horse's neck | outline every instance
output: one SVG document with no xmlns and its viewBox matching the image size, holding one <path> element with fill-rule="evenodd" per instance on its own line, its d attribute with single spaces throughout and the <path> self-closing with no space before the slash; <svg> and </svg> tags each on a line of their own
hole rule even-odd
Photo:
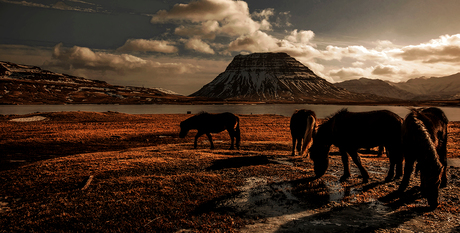
<svg viewBox="0 0 460 233">
<path fill-rule="evenodd" d="M 321 125 L 320 126 L 318 129 L 314 138 L 314 141 L 320 142 L 323 144 L 330 145 L 332 144 L 333 128 L 334 123 L 332 119 L 329 120 Z"/>
</svg>

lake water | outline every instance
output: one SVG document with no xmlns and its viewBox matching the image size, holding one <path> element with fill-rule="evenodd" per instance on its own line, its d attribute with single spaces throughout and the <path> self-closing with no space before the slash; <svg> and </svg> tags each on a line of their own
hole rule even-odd
<svg viewBox="0 0 460 233">
<path fill-rule="evenodd" d="M 103 112 L 111 111 L 132 114 L 185 114 L 188 112 L 195 114 L 201 111 L 205 111 L 213 113 L 230 112 L 237 114 L 274 114 L 286 116 L 291 116 L 296 109 L 309 109 L 314 111 L 318 118 L 324 118 L 333 114 L 343 108 L 348 108 L 349 111 L 353 112 L 379 110 L 384 109 L 391 111 L 404 118 L 409 111 L 407 106 L 367 106 L 345 105 L 322 105 L 300 104 L 261 104 L 253 105 L 229 104 L 227 105 L 4 105 L 0 105 L 0 114 L 7 115 L 12 114 L 16 114 L 20 115 L 38 112 L 82 111 Z M 450 107 L 441 107 L 450 121 L 460 121 L 460 108 Z"/>
</svg>

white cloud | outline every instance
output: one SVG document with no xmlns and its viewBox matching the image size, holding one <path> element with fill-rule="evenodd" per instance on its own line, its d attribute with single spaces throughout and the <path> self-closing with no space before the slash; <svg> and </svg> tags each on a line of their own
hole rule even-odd
<svg viewBox="0 0 460 233">
<path fill-rule="evenodd" d="M 192 23 L 193 26 L 185 25 L 181 28 L 177 29 L 178 33 L 186 34 L 184 30 L 186 28 L 198 28 L 197 24 L 205 22 L 219 22 L 219 28 L 217 29 L 213 28 L 212 32 L 226 36 L 239 36 L 253 33 L 261 29 L 268 29 L 270 26 L 265 18 L 270 15 L 270 11 L 268 10 L 258 15 L 264 17 L 263 22 L 254 21 L 249 13 L 248 4 L 243 1 L 221 0 L 198 0 L 185 4 L 175 4 L 172 9 L 168 11 L 164 10 L 160 10 L 152 17 L 151 22 L 154 23 L 162 23 L 170 21 L 178 21 L 182 25 L 185 23 Z M 201 32 L 201 30 L 194 30 L 197 32 Z M 196 34 L 193 36 L 201 36 Z"/>
<path fill-rule="evenodd" d="M 211 54 L 215 54 L 215 52 L 208 44 L 204 42 L 200 39 L 196 38 L 192 38 L 188 40 L 183 40 L 185 43 L 185 48 L 188 49 L 203 53 Z"/>
<path fill-rule="evenodd" d="M 188 25 L 181 25 L 175 29 L 175 34 L 181 36 L 194 37 L 198 37 L 206 39 L 214 39 L 219 30 L 219 22 L 218 22 L 214 20 L 208 20 L 210 21 L 205 21 L 200 24 Z"/>
<path fill-rule="evenodd" d="M 260 52 L 266 52 L 273 51 L 279 48 L 278 41 L 277 39 L 271 36 L 264 32 L 260 31 L 257 31 L 254 33 L 242 36 L 231 42 L 228 49 L 230 51 L 239 51 Z"/>
<path fill-rule="evenodd" d="M 174 42 L 172 42 L 161 40 L 156 40 L 136 39 L 128 39 L 122 47 L 118 48 L 119 51 L 149 51 L 167 53 L 174 53 L 178 51 L 178 48 L 174 46 Z"/>
<path fill-rule="evenodd" d="M 355 61 L 357 62 L 353 62 L 352 65 L 352 66 L 359 67 L 364 65 L 364 63 L 359 61 Z"/>
<path fill-rule="evenodd" d="M 388 65 L 379 65 L 372 70 L 372 74 L 375 75 L 390 75 L 397 74 L 400 72 L 400 68 L 396 67 L 398 66 Z"/>
<path fill-rule="evenodd" d="M 444 62 L 455 63 L 460 63 L 460 33 L 452 36 L 448 35 L 441 36 L 440 38 L 431 40 L 427 43 L 416 45 L 406 46 L 401 49 L 399 53 L 395 55 L 401 57 L 407 61 L 420 61 L 426 63 L 440 63 Z"/>
<path fill-rule="evenodd" d="M 186 64 L 166 63 L 156 62 L 140 58 L 132 55 L 124 54 L 114 54 L 103 52 L 95 52 L 88 48 L 84 47 L 74 46 L 71 48 L 63 48 L 62 42 L 54 47 L 53 58 L 51 61 L 47 61 L 44 65 L 50 67 L 58 67 L 69 70 L 77 69 L 98 70 L 104 70 L 113 71 L 121 73 L 130 72 L 138 72 L 146 70 L 149 70 L 157 72 L 186 73 L 194 72 L 200 68 L 198 67 L 190 66 Z"/>
<path fill-rule="evenodd" d="M 296 29 L 290 32 L 292 33 L 288 36 L 286 36 L 286 40 L 296 43 L 306 44 L 310 44 L 310 42 L 314 37 L 315 35 L 313 31 L 309 30 L 307 31 L 303 30 L 299 31 Z"/>
</svg>

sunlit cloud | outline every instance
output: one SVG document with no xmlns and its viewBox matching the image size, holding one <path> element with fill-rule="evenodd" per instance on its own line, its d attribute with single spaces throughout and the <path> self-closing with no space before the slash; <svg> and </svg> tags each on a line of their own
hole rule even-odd
<svg viewBox="0 0 460 233">
<path fill-rule="evenodd" d="M 150 51 L 155 52 L 170 53 L 174 53 L 178 52 L 178 48 L 173 45 L 176 43 L 162 40 L 156 40 L 134 39 L 128 39 L 123 46 L 117 49 L 117 50 L 122 51 Z"/>
<path fill-rule="evenodd" d="M 175 46 L 173 45 L 176 43 L 173 42 L 161 40 L 155 40 L 135 39 L 128 39 L 125 43 L 125 44 L 116 50 L 124 52 L 129 51 L 141 51 L 145 52 L 149 51 L 153 52 L 170 53 L 176 53 L 179 49 Z"/>
<path fill-rule="evenodd" d="M 200 39 L 196 38 L 192 38 L 188 40 L 183 40 L 185 43 L 185 48 L 191 50 L 192 50 L 203 53 L 210 54 L 215 54 L 215 52 L 211 47 L 210 45 L 204 42 Z"/>
<path fill-rule="evenodd" d="M 299 31 L 296 29 L 290 32 L 292 33 L 286 37 L 287 40 L 295 43 L 308 44 L 310 44 L 310 42 L 314 37 L 315 35 L 313 31 L 309 30 L 308 31 L 304 30 Z"/>
<path fill-rule="evenodd" d="M 210 32 L 226 36 L 238 36 L 246 34 L 250 34 L 262 29 L 267 29 L 271 28 L 266 18 L 270 16 L 270 11 L 263 11 L 256 17 L 262 17 L 262 22 L 259 22 L 252 19 L 250 14 L 248 4 L 243 1 L 221 0 L 199 0 L 184 4 L 175 4 L 170 11 L 162 10 L 158 11 L 151 19 L 151 23 L 161 23 L 173 21 L 177 21 L 183 26 L 176 29 L 176 33 L 183 35 L 188 35 L 192 27 L 195 33 L 200 32 L 209 37 Z M 184 23 L 192 23 L 192 26 L 188 25 L 184 25 Z M 211 25 L 211 31 L 207 26 Z M 214 23 L 218 21 L 218 25 Z M 196 34 L 193 36 L 201 36 Z"/>
<path fill-rule="evenodd" d="M 218 22 L 214 20 L 208 20 L 210 21 L 205 21 L 200 24 L 190 25 L 181 25 L 175 29 L 174 33 L 177 35 L 181 36 L 192 37 L 199 37 L 205 39 L 209 39 L 213 40 L 216 36 L 219 30 L 219 22 Z"/>
<path fill-rule="evenodd" d="M 421 61 L 425 63 L 436 63 L 443 62 L 456 63 L 460 63 L 460 34 L 450 36 L 448 35 L 441 36 L 440 38 L 431 40 L 427 43 L 416 45 L 407 46 L 402 48 L 400 53 L 396 55 L 401 57 L 407 61 Z"/>
<path fill-rule="evenodd" d="M 95 52 L 88 48 L 84 47 L 74 46 L 71 48 L 63 48 L 62 42 L 54 47 L 52 58 L 52 60 L 45 62 L 44 66 L 53 67 L 58 67 L 70 70 L 77 69 L 100 70 L 106 70 L 124 73 L 125 72 L 139 72 L 143 70 L 155 70 L 156 72 L 177 73 L 189 73 L 197 71 L 200 68 L 188 64 L 172 63 L 164 63 L 151 61 L 127 54 L 114 54 L 103 52 Z"/>
<path fill-rule="evenodd" d="M 279 48 L 278 42 L 280 41 L 264 32 L 260 31 L 256 31 L 255 33 L 250 34 L 241 36 L 235 40 L 230 43 L 228 49 L 230 51 L 239 51 L 260 52 L 268 52 L 273 51 Z"/>
<path fill-rule="evenodd" d="M 389 75 L 398 74 L 400 71 L 400 69 L 396 66 L 389 65 L 385 66 L 383 65 L 379 65 L 373 69 L 372 74 L 377 75 Z"/>
</svg>

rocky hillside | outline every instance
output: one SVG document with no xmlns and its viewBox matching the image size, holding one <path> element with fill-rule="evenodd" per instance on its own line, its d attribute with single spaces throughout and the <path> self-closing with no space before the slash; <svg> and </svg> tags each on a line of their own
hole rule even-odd
<svg viewBox="0 0 460 233">
<path fill-rule="evenodd" d="M 408 100 L 455 100 L 460 99 L 460 73 L 443 77 L 433 77 L 429 78 L 423 77 L 409 80 L 405 82 L 394 83 L 394 82 L 371 79 L 363 78 L 356 80 L 350 80 L 335 84 L 336 86 L 341 87 L 353 92 L 366 93 L 393 98 Z"/>
<path fill-rule="evenodd" d="M 35 66 L 20 65 L 8 62 L 0 62 L 0 104 L 137 104 L 160 103 L 167 103 L 188 101 L 190 97 L 181 96 L 165 90 L 148 88 L 119 86 L 111 85 L 103 81 L 92 80 L 74 76 L 47 71 Z"/>
<path fill-rule="evenodd" d="M 353 93 L 340 87 L 335 86 L 315 74 L 307 67 L 292 57 L 285 53 L 256 53 L 248 55 L 237 55 L 223 73 L 219 74 L 214 80 L 204 86 L 199 90 L 191 95 L 205 97 L 232 100 L 237 99 L 244 100 L 267 101 L 279 100 L 296 101 L 323 102 L 377 101 L 388 100 L 388 98 L 379 98 L 373 95 Z"/>
</svg>

